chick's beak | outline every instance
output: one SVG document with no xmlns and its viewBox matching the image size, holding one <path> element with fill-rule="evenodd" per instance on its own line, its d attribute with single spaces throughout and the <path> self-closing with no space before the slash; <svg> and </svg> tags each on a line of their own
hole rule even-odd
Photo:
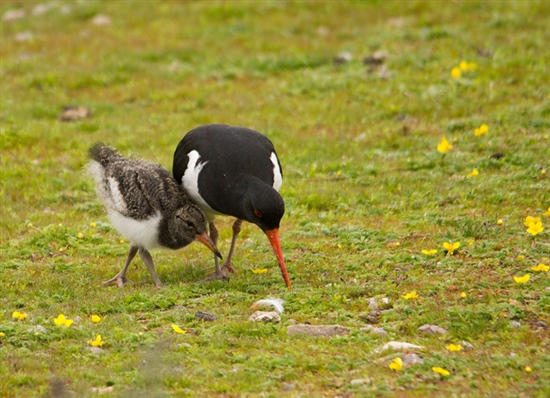
<svg viewBox="0 0 550 398">
<path fill-rule="evenodd" d="M 211 250 L 218 258 L 223 259 L 223 258 L 220 252 L 205 231 L 203 234 L 196 234 L 196 236 L 197 240 L 203 244 Z"/>
</svg>

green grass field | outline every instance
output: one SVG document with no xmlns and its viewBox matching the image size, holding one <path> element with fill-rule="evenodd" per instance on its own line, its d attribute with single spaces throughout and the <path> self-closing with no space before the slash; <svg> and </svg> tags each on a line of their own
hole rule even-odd
<svg viewBox="0 0 550 398">
<path fill-rule="evenodd" d="M 550 73 L 550 3 L 546 1 L 133 1 L 58 1 L 47 2 L 9 1 L 1 2 L 0 137 L 2 206 L 0 224 L 0 397 L 371 397 L 548 397 L 550 393 L 550 275 L 543 265 L 550 266 Z M 199 282 L 213 270 L 212 254 L 198 243 L 177 252 L 153 251 L 158 274 L 167 287 L 157 290 L 145 266 L 136 258 L 127 275 L 132 283 L 122 289 L 101 286 L 122 267 L 129 244 L 111 227 L 85 168 L 88 147 L 98 140 L 171 168 L 173 151 L 184 133 L 205 123 L 224 123 L 254 128 L 272 139 L 283 165 L 286 212 L 281 228 L 282 244 L 294 290 L 286 289 L 267 239 L 256 226 L 244 225 L 233 264 L 238 271 L 229 282 Z M 271 296 L 286 300 L 281 324 L 249 323 L 253 302 Z M 297 323 L 338 324 L 351 329 L 348 335 L 330 337 L 287 335 L 287 326 Z M 380 350 L 390 339 L 424 346 L 413 351 L 425 362 L 391 371 L 389 365 L 406 352 Z M 93 116 L 72 123 L 58 120 L 63 106 L 89 107 Z M 233 219 L 219 219 L 221 252 L 228 253 Z M 431 334 L 417 329 L 426 323 L 444 328 L 447 334 Z M 219 316 L 213 323 L 194 319 L 197 310 Z M 368 317 L 371 297 L 381 305 L 381 315 Z M 388 332 L 387 337 L 363 329 L 369 321 Z M 59 313 L 74 321 L 69 327 L 54 324 Z M 443 247 L 444 242 L 461 244 L 452 254 Z M 89 345 L 99 334 L 105 343 L 98 349 Z M 438 149 L 443 136 L 452 147 Z M 176 334 L 170 325 L 179 325 L 186 333 Z M 449 351 L 449 344 L 461 344 L 461 351 Z M 527 216 L 541 218 L 528 228 Z M 432 367 L 445 368 L 447 376 L 436 373 Z"/>
</svg>

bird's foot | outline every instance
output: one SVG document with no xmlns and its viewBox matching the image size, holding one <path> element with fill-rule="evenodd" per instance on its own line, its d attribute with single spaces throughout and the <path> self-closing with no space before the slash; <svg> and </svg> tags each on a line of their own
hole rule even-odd
<svg viewBox="0 0 550 398">
<path fill-rule="evenodd" d="M 128 279 L 124 276 L 116 275 L 116 276 L 108 280 L 103 283 L 104 286 L 109 286 L 116 285 L 120 288 L 124 287 L 124 286 L 128 281 Z"/>
<path fill-rule="evenodd" d="M 215 272 L 206 278 L 200 281 L 201 282 L 209 282 L 217 280 L 228 281 L 229 281 L 229 276 L 224 273 L 224 272 L 220 270 L 220 272 Z"/>
<path fill-rule="evenodd" d="M 221 268 L 227 270 L 227 272 L 231 273 L 235 273 L 235 271 L 230 262 L 224 262 Z"/>
</svg>

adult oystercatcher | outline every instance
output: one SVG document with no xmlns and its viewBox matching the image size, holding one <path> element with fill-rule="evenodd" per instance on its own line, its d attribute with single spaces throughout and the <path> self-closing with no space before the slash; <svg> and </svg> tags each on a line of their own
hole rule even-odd
<svg viewBox="0 0 550 398">
<path fill-rule="evenodd" d="M 168 171 L 161 166 L 139 159 L 129 159 L 124 157 L 115 149 L 97 142 L 89 149 L 90 161 L 87 168 L 95 181 L 98 195 L 104 204 L 113 225 L 122 235 L 131 241 L 129 252 L 124 266 L 118 274 L 103 284 L 108 285 L 117 284 L 120 288 L 127 282 L 126 273 L 128 266 L 138 251 L 157 287 L 162 287 L 161 282 L 155 271 L 153 260 L 148 250 L 158 247 L 162 247 L 176 250 L 186 246 L 197 239 L 221 258 L 221 254 L 206 233 L 207 220 L 200 208 L 196 205 Z"/>
<path fill-rule="evenodd" d="M 197 127 L 185 135 L 178 145 L 174 154 L 173 173 L 176 180 L 182 184 L 192 198 L 197 202 L 209 220 L 210 236 L 213 242 L 217 243 L 218 233 L 213 220 L 218 215 L 229 215 L 237 218 L 233 225 L 233 234 L 230 249 L 227 258 L 222 267 L 229 272 L 234 272 L 231 262 L 237 237 L 241 229 L 243 220 L 256 224 L 267 236 L 277 258 L 284 279 L 288 288 L 292 288 L 284 260 L 279 238 L 280 221 L 284 213 L 284 202 L 278 191 L 282 183 L 282 169 L 273 145 L 267 137 L 251 129 L 220 124 L 211 124 Z M 216 277 L 224 279 L 225 274 L 215 257 Z"/>
</svg>

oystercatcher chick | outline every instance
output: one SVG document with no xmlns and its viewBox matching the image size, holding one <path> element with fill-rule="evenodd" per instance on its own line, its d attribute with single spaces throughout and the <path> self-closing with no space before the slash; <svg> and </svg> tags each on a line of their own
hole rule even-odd
<svg viewBox="0 0 550 398">
<path fill-rule="evenodd" d="M 288 288 L 292 289 L 281 249 L 279 235 L 280 221 L 284 213 L 284 201 L 278 191 L 282 183 L 282 169 L 273 145 L 267 137 L 251 129 L 220 124 L 211 124 L 198 127 L 186 134 L 180 142 L 174 154 L 173 175 L 205 213 L 209 221 L 210 237 L 213 243 L 217 245 L 218 235 L 214 220 L 217 215 L 229 215 L 237 218 L 232 227 L 233 232 L 230 250 L 222 268 L 215 257 L 215 273 L 218 278 L 226 279 L 225 271 L 234 272 L 231 262 L 237 237 L 241 229 L 243 220 L 256 224 L 267 236 L 277 258 L 283 277 Z"/>
<path fill-rule="evenodd" d="M 161 166 L 139 159 L 129 159 L 124 157 L 115 149 L 97 142 L 89 150 L 90 162 L 87 167 L 95 182 L 98 195 L 105 206 L 112 224 L 123 236 L 131 241 L 129 252 L 123 268 L 118 274 L 103 284 L 108 285 L 116 284 L 121 288 L 127 281 L 126 274 L 129 264 L 138 252 L 149 271 L 157 287 L 161 288 L 162 284 L 155 270 L 149 250 L 158 247 L 176 250 L 188 245 L 196 239 L 207 246 L 217 256 L 221 258 L 221 254 L 206 233 L 207 220 L 203 212 L 189 197 L 183 188 L 177 183 L 169 172 Z"/>
</svg>

